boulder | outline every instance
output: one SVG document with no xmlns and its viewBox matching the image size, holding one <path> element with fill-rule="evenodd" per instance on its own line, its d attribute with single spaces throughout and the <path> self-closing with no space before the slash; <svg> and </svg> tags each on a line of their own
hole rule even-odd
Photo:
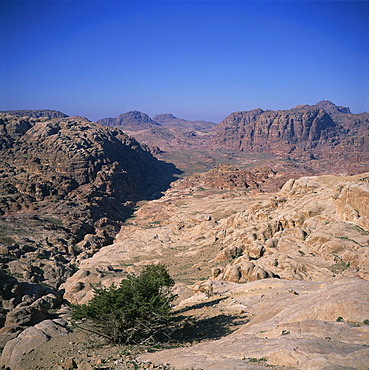
<svg viewBox="0 0 369 370">
<path fill-rule="evenodd" d="M 66 322 L 61 321 L 45 320 L 32 327 L 30 327 L 21 332 L 16 338 L 9 341 L 5 346 L 0 359 L 0 368 L 7 368 L 21 370 L 28 370 L 22 363 L 22 359 L 25 354 L 29 353 L 39 346 L 48 341 L 53 337 L 67 334 Z"/>
</svg>

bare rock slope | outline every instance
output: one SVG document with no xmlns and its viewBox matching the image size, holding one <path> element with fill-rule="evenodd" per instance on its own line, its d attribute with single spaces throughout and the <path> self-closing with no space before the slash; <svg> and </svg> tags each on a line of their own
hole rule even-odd
<svg viewBox="0 0 369 370">
<path fill-rule="evenodd" d="M 290 280 L 268 279 L 243 284 L 227 283 L 214 283 L 214 291 L 217 298 L 222 299 L 223 310 L 229 314 L 245 311 L 250 321 L 230 335 L 219 340 L 204 342 L 190 347 L 166 350 L 151 354 L 142 355 L 139 360 L 157 363 L 168 363 L 176 369 L 199 368 L 207 370 L 234 369 L 262 369 L 266 366 L 277 368 L 306 370 L 317 369 L 367 369 L 369 361 L 369 325 L 365 325 L 369 312 L 369 303 L 368 299 L 369 285 L 367 281 L 355 279 L 337 279 L 332 281 L 318 282 Z M 191 304 L 204 302 L 204 296 L 200 295 L 191 299 Z M 189 300 L 182 304 L 190 304 Z"/>
<path fill-rule="evenodd" d="M 349 369 L 366 369 L 369 362 L 369 281 L 368 269 L 369 263 L 369 197 L 368 174 L 347 177 L 321 176 L 288 181 L 276 195 L 251 193 L 235 189 L 231 191 L 194 188 L 181 189 L 180 181 L 159 200 L 152 201 L 136 212 L 136 217 L 123 227 L 114 244 L 103 248 L 91 258 L 83 261 L 78 272 L 65 283 L 66 297 L 73 302 L 86 302 L 91 296 L 89 282 L 101 281 L 107 285 L 116 282 L 128 272 L 139 271 L 141 265 L 158 262 L 166 263 L 178 283 L 179 292 L 184 292 L 184 284 L 195 289 L 197 294 L 181 302 L 177 308 L 195 304 L 199 307 L 213 296 L 219 298 L 211 304 L 232 315 L 245 313 L 249 322 L 230 335 L 218 340 L 200 343 L 189 348 L 168 350 L 141 356 L 140 360 L 171 364 L 175 368 L 231 369 L 256 368 L 254 363 L 282 366 L 289 369 L 320 369 L 338 366 Z"/>
</svg>

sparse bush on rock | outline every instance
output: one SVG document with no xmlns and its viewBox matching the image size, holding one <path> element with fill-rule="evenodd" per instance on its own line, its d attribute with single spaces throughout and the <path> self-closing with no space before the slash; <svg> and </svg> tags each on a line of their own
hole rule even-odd
<svg viewBox="0 0 369 370">
<path fill-rule="evenodd" d="M 73 317 L 76 319 L 88 319 L 93 323 L 94 331 L 112 341 L 118 343 L 141 343 L 153 338 L 156 334 L 161 332 L 166 325 L 171 303 L 175 297 L 171 292 L 171 288 L 174 284 L 174 280 L 171 278 L 164 265 L 159 264 L 157 265 L 149 265 L 144 268 L 140 275 L 129 275 L 127 279 L 123 279 L 119 286 L 112 285 L 110 288 L 94 287 L 94 296 L 88 304 L 76 305 L 73 306 Z"/>
</svg>

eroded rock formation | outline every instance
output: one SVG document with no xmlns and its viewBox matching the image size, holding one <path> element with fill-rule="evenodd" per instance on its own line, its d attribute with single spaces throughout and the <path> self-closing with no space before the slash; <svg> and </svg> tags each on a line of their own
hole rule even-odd
<svg viewBox="0 0 369 370">
<path fill-rule="evenodd" d="M 82 117 L 66 117 L 51 119 L 47 115 L 41 118 L 0 113 L 0 247 L 0 300 L 1 304 L 0 327 L 3 332 L 2 338 L 10 338 L 25 328 L 49 317 L 48 310 L 60 306 L 61 294 L 57 292 L 61 284 L 76 271 L 80 260 L 90 257 L 103 246 L 111 243 L 122 221 L 131 214 L 135 201 L 154 198 L 167 188 L 175 171 L 174 166 L 160 162 L 150 154 L 149 149 L 121 131 L 93 123 Z M 50 294 L 55 296 L 55 302 L 49 302 Z M 46 290 L 40 284 L 51 287 Z"/>
<path fill-rule="evenodd" d="M 368 113 L 356 114 L 351 114 L 348 108 L 336 106 L 328 101 L 322 101 L 313 106 L 301 105 L 287 111 L 275 111 L 256 109 L 249 111 L 241 111 L 230 114 L 217 127 L 217 131 L 213 141 L 214 147 L 219 148 L 246 151 L 269 152 L 285 156 L 310 159 L 319 158 L 330 158 L 353 159 L 363 161 L 368 160 L 369 130 L 369 117 Z"/>
<path fill-rule="evenodd" d="M 141 264 L 160 262 L 168 264 L 171 272 L 194 282 L 204 277 L 204 270 L 214 280 L 226 280 L 239 283 L 274 277 L 291 280 L 324 280 L 343 275 L 368 280 L 369 232 L 366 225 L 369 217 L 368 208 L 369 188 L 366 182 L 367 174 L 349 177 L 327 176 L 302 178 L 288 181 L 277 195 L 228 192 L 221 190 L 206 194 L 206 190 L 199 188 L 181 189 L 181 180 L 159 200 L 153 201 L 141 208 L 132 222 L 123 227 L 114 244 L 103 248 L 90 259 L 82 261 L 79 272 L 68 280 L 65 286 L 67 298 L 73 302 L 88 300 L 91 296 L 88 282 L 105 281 L 111 284 L 115 269 L 121 271 L 118 279 L 126 273 L 138 271 Z M 177 271 L 179 263 L 189 265 L 188 270 Z M 126 269 L 120 267 L 129 264 Z"/>
</svg>

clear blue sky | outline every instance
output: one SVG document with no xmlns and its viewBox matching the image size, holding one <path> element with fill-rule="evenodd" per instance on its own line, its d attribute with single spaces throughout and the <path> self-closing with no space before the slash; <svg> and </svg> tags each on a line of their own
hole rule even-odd
<svg viewBox="0 0 369 370">
<path fill-rule="evenodd" d="M 323 99 L 328 99 L 339 105 L 349 106 L 354 113 L 369 111 L 369 1 L 363 1 L 112 1 L 20 1 L 0 1 L 0 110 L 46 108 L 60 110 L 69 115 L 81 115 L 93 120 L 138 109 L 150 115 L 169 112 L 180 118 L 220 121 L 233 111 L 248 110 L 258 107 L 265 109 L 288 109 L 298 104 L 313 104 Z"/>
</svg>

